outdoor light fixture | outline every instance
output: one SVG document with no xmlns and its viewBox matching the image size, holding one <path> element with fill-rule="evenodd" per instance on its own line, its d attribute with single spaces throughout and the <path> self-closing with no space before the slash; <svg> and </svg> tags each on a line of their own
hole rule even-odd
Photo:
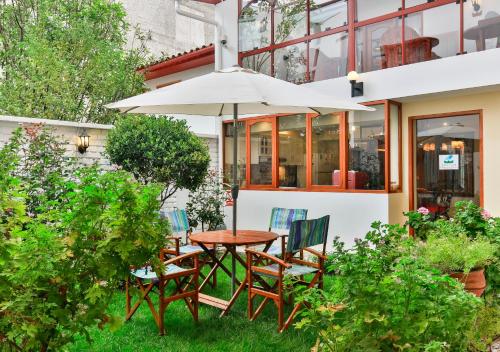
<svg viewBox="0 0 500 352">
<path fill-rule="evenodd" d="M 83 130 L 78 137 L 78 141 L 77 146 L 78 150 L 81 154 L 85 153 L 89 146 L 89 141 L 90 137 L 87 133 L 86 130 Z"/>
<path fill-rule="evenodd" d="M 479 12 L 480 8 L 481 8 L 480 4 L 480 0 L 472 0 L 472 5 L 475 12 Z"/>
<path fill-rule="evenodd" d="M 352 97 L 356 97 L 363 96 L 364 92 L 363 82 L 358 82 L 359 78 L 359 74 L 355 71 L 352 71 L 348 73 L 347 77 L 351 84 L 351 95 Z"/>
</svg>

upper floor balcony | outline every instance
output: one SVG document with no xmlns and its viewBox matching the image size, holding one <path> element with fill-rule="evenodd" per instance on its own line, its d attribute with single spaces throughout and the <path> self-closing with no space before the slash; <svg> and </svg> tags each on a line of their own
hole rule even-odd
<svg viewBox="0 0 500 352">
<path fill-rule="evenodd" d="M 500 1 L 495 0 L 283 0 L 241 0 L 239 6 L 239 59 L 241 65 L 294 83 L 313 82 L 345 76 L 350 71 L 367 72 L 486 50 L 500 47 Z"/>
</svg>

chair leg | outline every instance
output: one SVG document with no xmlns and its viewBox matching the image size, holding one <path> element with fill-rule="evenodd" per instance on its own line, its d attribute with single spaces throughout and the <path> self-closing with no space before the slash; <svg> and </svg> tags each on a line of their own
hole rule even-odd
<svg viewBox="0 0 500 352">
<path fill-rule="evenodd" d="M 128 275 L 125 283 L 126 299 L 126 316 L 128 316 L 130 312 L 131 308 L 131 298 L 129 290 L 130 281 L 130 277 Z"/>
<path fill-rule="evenodd" d="M 164 280 L 160 280 L 159 285 L 159 332 L 160 336 L 161 336 L 165 335 L 164 320 L 164 314 L 166 307 L 165 300 L 164 302 L 165 286 L 165 282 Z"/>
<path fill-rule="evenodd" d="M 284 309 L 283 284 L 281 276 L 278 283 L 278 296 L 277 300 L 278 318 L 278 330 L 280 333 L 283 332 L 284 316 Z"/>
</svg>

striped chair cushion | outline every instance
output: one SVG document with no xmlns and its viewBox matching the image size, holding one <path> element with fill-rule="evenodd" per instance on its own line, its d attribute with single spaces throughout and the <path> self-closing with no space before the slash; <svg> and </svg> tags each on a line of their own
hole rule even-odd
<svg viewBox="0 0 500 352">
<path fill-rule="evenodd" d="M 190 230 L 187 214 L 184 209 L 177 209 L 172 211 L 166 212 L 161 212 L 162 216 L 166 217 L 169 221 L 171 225 L 172 231 L 174 233 L 185 233 Z"/>
<path fill-rule="evenodd" d="M 311 220 L 302 220 L 294 221 L 291 226 L 287 244 L 286 253 L 295 253 L 301 249 L 325 243 L 327 239 L 329 224 L 329 215 L 320 218 Z"/>
<path fill-rule="evenodd" d="M 291 268 L 289 268 L 285 269 L 284 273 L 285 275 L 294 276 L 300 276 L 309 274 L 314 273 L 318 271 L 318 269 L 312 267 L 294 264 Z M 279 265 L 277 264 L 272 264 L 261 268 L 274 272 L 276 272 L 276 276 L 278 276 L 279 270 Z M 256 273 L 257 274 L 271 277 L 271 275 L 267 275 L 262 273 Z"/>
<path fill-rule="evenodd" d="M 157 276 L 152 267 L 148 266 L 149 267 L 145 267 L 135 270 L 131 271 L 132 275 L 141 279 L 157 279 Z M 187 270 L 173 264 L 171 264 L 166 266 L 164 274 L 165 275 L 173 274 L 182 272 Z"/>
<path fill-rule="evenodd" d="M 286 234 L 290 227 L 293 221 L 300 220 L 305 220 L 307 217 L 307 209 L 295 209 L 277 208 L 273 208 L 272 210 L 270 223 L 269 228 L 272 231 L 277 232 L 280 234 Z"/>
</svg>

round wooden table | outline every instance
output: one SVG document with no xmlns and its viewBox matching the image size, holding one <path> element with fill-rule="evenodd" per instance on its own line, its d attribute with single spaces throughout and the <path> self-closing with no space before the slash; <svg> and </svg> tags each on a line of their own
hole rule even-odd
<svg viewBox="0 0 500 352">
<path fill-rule="evenodd" d="M 218 268 L 222 269 L 232 279 L 232 296 L 230 301 L 223 300 L 219 298 L 200 293 L 199 296 L 199 302 L 204 303 L 222 309 L 221 317 L 227 314 L 237 298 L 246 286 L 246 280 L 239 282 L 236 276 L 236 262 L 240 263 L 247 270 L 246 262 L 236 251 L 236 246 L 251 246 L 261 244 L 265 244 L 264 253 L 268 250 L 273 242 L 278 238 L 278 234 L 266 231 L 242 230 L 237 230 L 235 237 L 231 230 L 220 230 L 218 231 L 210 231 L 191 234 L 190 237 L 191 242 L 200 246 L 209 257 L 211 257 L 215 264 L 199 287 L 200 292 L 205 285 Z M 216 251 L 210 251 L 206 245 L 221 245 L 226 249 L 222 256 L 218 259 Z M 231 271 L 222 263 L 227 254 L 231 254 L 233 263 Z M 235 289 L 237 283 L 238 289 Z"/>
<path fill-rule="evenodd" d="M 486 39 L 492 39 L 500 37 L 500 16 L 496 16 L 488 19 L 479 20 L 477 25 L 468 29 L 464 31 L 463 35 L 465 39 L 471 40 L 475 40 L 476 42 L 477 51 L 482 51 L 486 49 Z"/>
</svg>

